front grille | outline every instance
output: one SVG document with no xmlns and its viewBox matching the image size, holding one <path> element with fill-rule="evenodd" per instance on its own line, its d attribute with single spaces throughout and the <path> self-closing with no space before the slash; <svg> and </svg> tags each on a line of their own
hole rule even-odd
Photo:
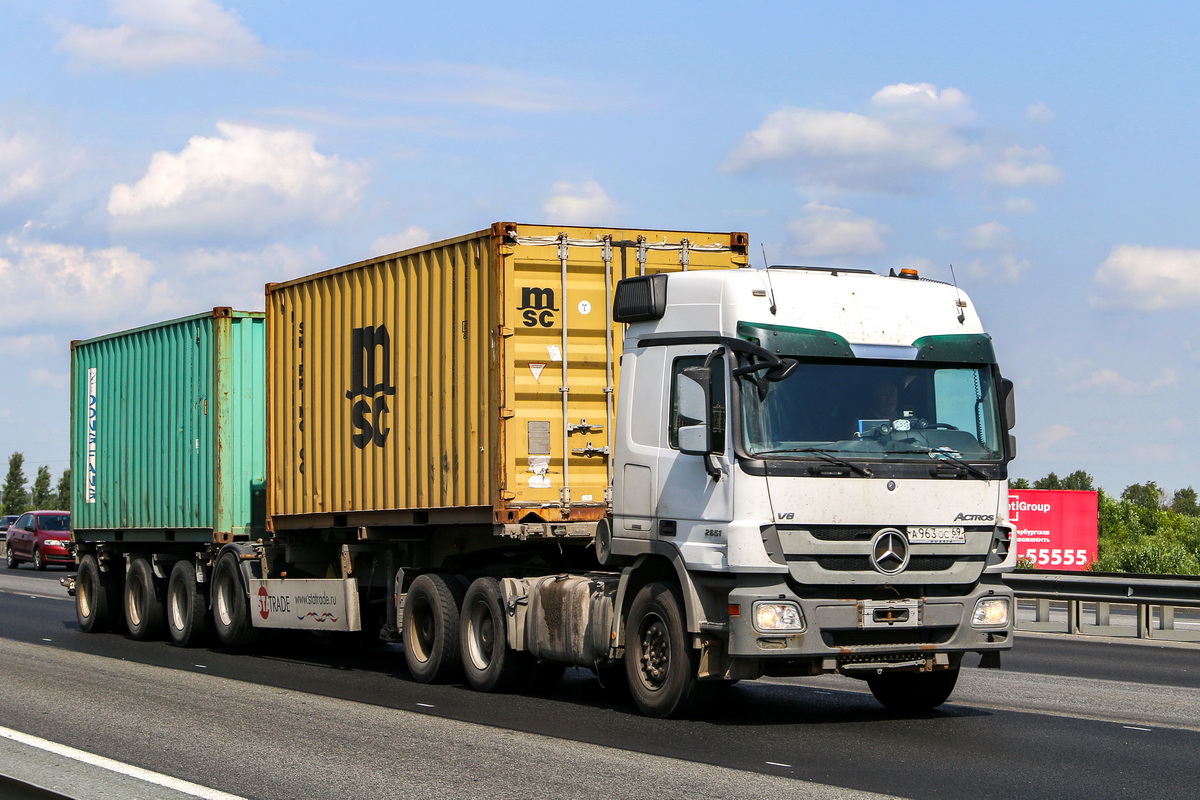
<svg viewBox="0 0 1200 800">
<path fill-rule="evenodd" d="M 825 570 L 842 572 L 847 571 L 874 571 L 869 557 L 857 555 L 818 555 L 810 558 Z M 910 561 L 905 571 L 920 571 L 927 572 L 944 571 L 952 568 L 956 562 L 955 557 L 939 556 L 913 556 Z M 810 560 L 809 558 L 801 558 L 789 557 L 791 561 Z M 961 560 L 975 560 L 970 557 L 965 557 Z"/>
<path fill-rule="evenodd" d="M 914 646 L 946 643 L 954 636 L 955 627 L 928 627 L 926 628 L 895 628 L 860 630 L 830 630 L 822 631 L 822 638 L 828 647 Z"/>
<path fill-rule="evenodd" d="M 805 529 L 816 539 L 822 541 L 869 541 L 881 528 L 861 526 L 812 526 Z"/>
</svg>

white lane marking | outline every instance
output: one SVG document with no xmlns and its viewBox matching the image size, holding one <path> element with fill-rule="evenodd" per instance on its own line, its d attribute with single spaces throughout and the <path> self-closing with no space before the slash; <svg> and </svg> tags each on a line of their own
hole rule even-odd
<svg viewBox="0 0 1200 800">
<path fill-rule="evenodd" d="M 1127 729 L 1132 730 L 1148 732 L 1152 732 L 1151 728 L 1140 727 L 1134 726 L 1125 725 L 1121 726 Z"/>
<path fill-rule="evenodd" d="M 419 707 L 430 708 L 434 708 L 435 706 L 431 704 L 423 703 L 417 703 L 415 704 Z"/>
<path fill-rule="evenodd" d="M 247 800 L 245 798 L 137 767 L 0 726 L 0 736 L 20 743 L 152 784 L 161 786 L 178 792 L 207 800 Z"/>
<path fill-rule="evenodd" d="M 779 762 L 767 761 L 766 764 L 779 767 L 790 768 L 792 765 Z"/>
</svg>

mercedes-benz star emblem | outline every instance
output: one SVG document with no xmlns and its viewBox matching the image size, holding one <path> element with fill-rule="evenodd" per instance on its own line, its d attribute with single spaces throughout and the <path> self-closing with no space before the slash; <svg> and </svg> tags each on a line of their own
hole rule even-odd
<svg viewBox="0 0 1200 800">
<path fill-rule="evenodd" d="M 904 534 L 895 529 L 884 529 L 875 536 L 872 542 L 872 565 L 879 572 L 886 575 L 894 575 L 903 571 L 908 565 L 910 558 L 909 542 Z"/>
</svg>

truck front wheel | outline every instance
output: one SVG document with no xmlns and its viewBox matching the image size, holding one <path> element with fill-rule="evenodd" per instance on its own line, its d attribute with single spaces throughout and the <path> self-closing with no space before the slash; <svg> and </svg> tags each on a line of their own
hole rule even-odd
<svg viewBox="0 0 1200 800">
<path fill-rule="evenodd" d="M 955 686 L 960 671 L 956 668 L 932 672 L 884 672 L 867 678 L 868 685 L 875 698 L 890 711 L 901 713 L 924 713 L 930 711 L 946 702 Z"/>
<path fill-rule="evenodd" d="M 698 680 L 699 654 L 689 643 L 684 618 L 683 603 L 675 588 L 667 582 L 656 582 L 643 587 L 634 598 L 627 621 L 624 661 L 629 687 L 635 703 L 645 715 L 658 718 L 684 716 L 694 708 L 701 699 L 702 690 Z"/>
<path fill-rule="evenodd" d="M 437 574 L 423 574 L 414 579 L 406 595 L 402 621 L 402 638 L 404 643 L 406 664 L 413 678 L 422 683 L 445 682 L 455 676 L 461 666 L 459 643 L 460 613 L 464 594 L 457 581 Z"/>
</svg>

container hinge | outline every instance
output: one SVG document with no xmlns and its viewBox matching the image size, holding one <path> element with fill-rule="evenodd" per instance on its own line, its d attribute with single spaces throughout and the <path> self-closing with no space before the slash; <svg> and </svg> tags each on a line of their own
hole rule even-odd
<svg viewBox="0 0 1200 800">
<path fill-rule="evenodd" d="M 569 434 L 599 432 L 603 431 L 604 426 L 599 424 L 589 424 L 585 419 L 581 419 L 579 423 L 572 423 L 568 424 L 567 429 Z"/>
<path fill-rule="evenodd" d="M 571 499 L 571 491 L 569 487 L 565 486 L 560 490 L 560 504 L 565 507 L 570 505 Z"/>
<path fill-rule="evenodd" d="M 683 238 L 680 245 L 679 260 L 682 271 L 687 271 L 690 264 L 690 242 L 687 238 Z"/>
<path fill-rule="evenodd" d="M 585 447 L 571 450 L 572 454 L 586 457 L 599 456 L 608 456 L 610 451 L 608 446 L 599 447 L 595 447 L 589 442 Z"/>
<path fill-rule="evenodd" d="M 501 419 L 512 419 L 515 415 L 515 411 L 511 409 L 505 408 L 501 408 L 499 411 L 499 415 Z"/>
</svg>

